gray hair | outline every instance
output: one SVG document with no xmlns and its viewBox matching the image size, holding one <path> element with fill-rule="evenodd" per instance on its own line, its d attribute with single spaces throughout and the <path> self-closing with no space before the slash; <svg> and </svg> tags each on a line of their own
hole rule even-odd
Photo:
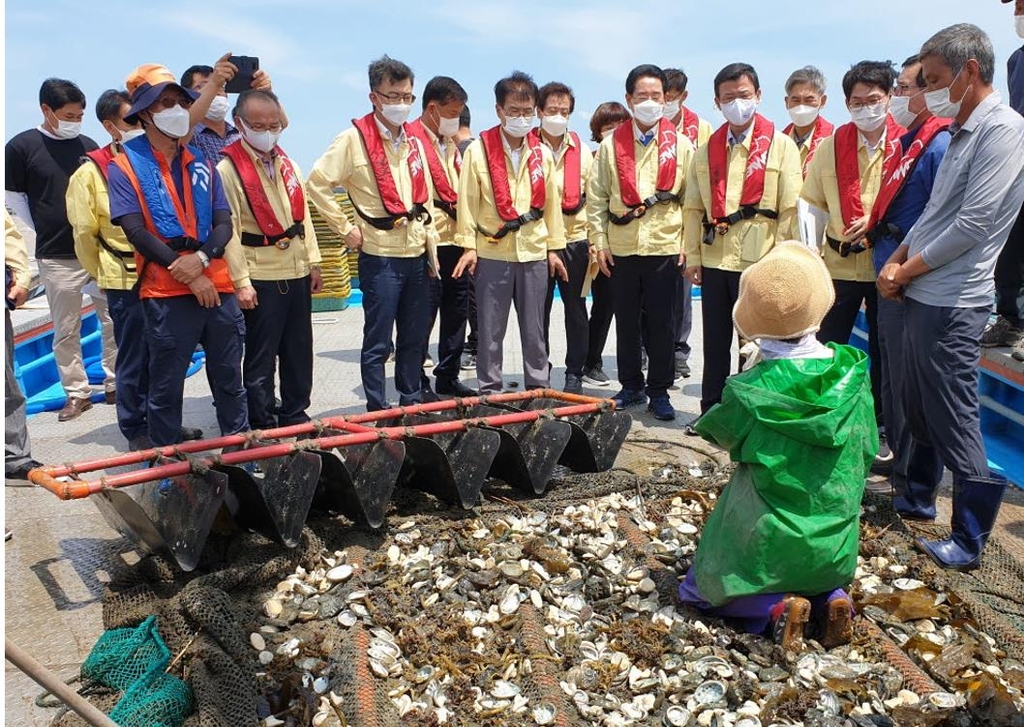
<svg viewBox="0 0 1024 727">
<path fill-rule="evenodd" d="M 963 23 L 950 26 L 933 35 L 921 48 L 920 55 L 921 60 L 933 56 L 940 58 L 944 64 L 956 74 L 960 73 L 968 60 L 975 59 L 979 65 L 981 81 L 988 85 L 992 84 L 994 76 L 994 50 L 989 36 L 978 27 L 972 24 Z"/>
<path fill-rule="evenodd" d="M 798 84 L 808 84 L 812 86 L 818 94 L 824 95 L 826 91 L 826 80 L 820 69 L 809 65 L 795 71 L 790 75 L 785 84 L 785 89 L 787 94 L 791 93 L 792 88 Z"/>
</svg>

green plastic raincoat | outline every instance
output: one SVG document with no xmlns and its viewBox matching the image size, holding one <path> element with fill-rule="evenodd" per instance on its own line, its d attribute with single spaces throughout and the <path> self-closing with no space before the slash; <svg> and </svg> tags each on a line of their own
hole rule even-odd
<svg viewBox="0 0 1024 727">
<path fill-rule="evenodd" d="M 792 592 L 814 595 L 847 585 L 854 576 L 859 540 L 859 514 L 866 475 L 879 446 L 866 354 L 850 346 L 830 344 L 834 358 L 767 360 L 728 380 L 721 403 L 710 409 L 696 424 L 697 433 L 727 450 L 738 465 L 705 526 L 694 561 L 698 591 L 714 607 L 745 595 Z"/>
</svg>

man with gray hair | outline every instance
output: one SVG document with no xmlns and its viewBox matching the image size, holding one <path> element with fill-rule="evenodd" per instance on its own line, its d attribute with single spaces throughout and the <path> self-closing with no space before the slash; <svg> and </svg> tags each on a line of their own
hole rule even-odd
<svg viewBox="0 0 1024 727">
<path fill-rule="evenodd" d="M 803 173 L 806 178 L 808 166 L 818 145 L 834 133 L 834 125 L 820 115 L 821 111 L 827 103 L 826 80 L 821 71 L 813 66 L 806 66 L 795 71 L 790 75 L 785 84 L 786 96 L 784 100 L 792 122 L 783 131 L 794 141 L 799 149 Z"/>
<path fill-rule="evenodd" d="M 957 24 L 938 32 L 920 50 L 927 108 L 937 117 L 953 119 L 949 148 L 936 176 L 929 203 L 920 218 L 882 269 L 877 282 L 883 296 L 905 299 L 904 343 L 906 360 L 904 399 L 913 446 L 933 446 L 954 476 L 952 538 L 941 541 L 917 540 L 918 547 L 943 567 L 969 571 L 979 566 L 982 549 L 993 528 L 1007 481 L 989 470 L 981 433 L 978 387 L 979 342 L 994 299 L 994 266 L 1024 200 L 1024 119 L 1004 103 L 993 87 L 994 54 L 990 38 L 975 25 Z M 934 502 L 935 488 L 919 497 Z"/>
</svg>

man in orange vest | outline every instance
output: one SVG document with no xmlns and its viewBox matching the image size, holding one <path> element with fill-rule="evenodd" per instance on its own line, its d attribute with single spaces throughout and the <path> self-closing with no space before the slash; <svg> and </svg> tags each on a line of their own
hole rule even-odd
<svg viewBox="0 0 1024 727">
<path fill-rule="evenodd" d="M 201 342 L 206 353 L 207 372 L 222 435 L 248 430 L 246 397 L 240 374 L 245 325 L 223 253 L 232 236 L 231 214 L 217 171 L 199 150 L 181 143 L 191 130 L 189 108 L 197 95 L 182 88 L 166 67 L 148 63 L 134 70 L 125 81 L 133 104 L 123 120 L 128 124 L 141 122 L 146 136 L 130 140 L 108 166 L 111 222 L 121 226 L 135 251 L 150 357 L 150 386 L 146 412 L 150 438 L 157 447 L 180 442 L 184 380 L 195 346 Z"/>
</svg>

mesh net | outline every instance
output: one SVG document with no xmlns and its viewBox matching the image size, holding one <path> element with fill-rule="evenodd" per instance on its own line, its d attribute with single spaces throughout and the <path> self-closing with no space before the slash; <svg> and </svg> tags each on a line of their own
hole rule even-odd
<svg viewBox="0 0 1024 727">
<path fill-rule="evenodd" d="M 177 677 L 158 671 L 149 674 L 138 680 L 128 689 L 110 714 L 110 718 L 121 727 L 179 727 L 192 711 L 192 693 L 187 684 Z"/>
<path fill-rule="evenodd" d="M 82 667 L 82 675 L 85 679 L 122 692 L 127 691 L 132 685 L 155 672 L 159 672 L 166 668 L 170 661 L 170 653 L 157 631 L 156 618 L 151 615 L 135 628 L 120 628 L 109 630 L 100 637 Z"/>
</svg>

